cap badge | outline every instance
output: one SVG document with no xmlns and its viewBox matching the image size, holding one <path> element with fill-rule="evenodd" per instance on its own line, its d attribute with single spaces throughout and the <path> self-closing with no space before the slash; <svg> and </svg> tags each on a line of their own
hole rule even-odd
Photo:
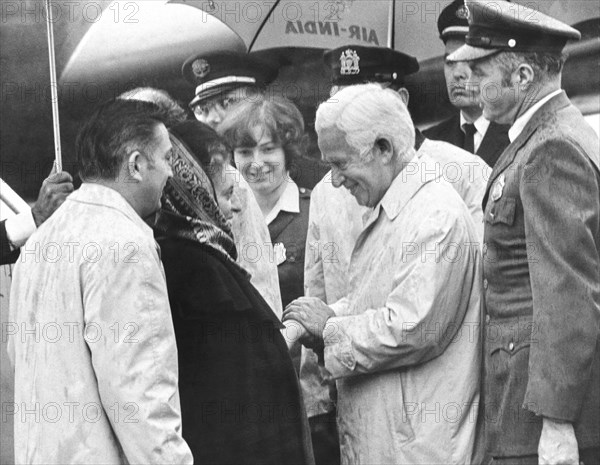
<svg viewBox="0 0 600 465">
<path fill-rule="evenodd" d="M 467 20 L 468 20 L 469 16 L 469 10 L 466 6 L 462 5 L 457 9 L 455 14 L 458 19 Z"/>
<path fill-rule="evenodd" d="M 192 64 L 192 71 L 195 77 L 200 78 L 202 78 L 209 74 L 211 68 L 210 67 L 209 63 L 204 59 L 196 59 Z"/>
<path fill-rule="evenodd" d="M 359 64 L 360 58 L 356 52 L 352 49 L 348 49 L 340 55 L 341 70 L 340 71 L 341 75 L 355 75 L 360 73 L 360 69 Z"/>
<path fill-rule="evenodd" d="M 492 200 L 495 201 L 499 200 L 501 198 L 505 184 L 505 176 L 503 172 L 499 177 L 499 178 L 495 184 L 492 191 Z"/>
</svg>

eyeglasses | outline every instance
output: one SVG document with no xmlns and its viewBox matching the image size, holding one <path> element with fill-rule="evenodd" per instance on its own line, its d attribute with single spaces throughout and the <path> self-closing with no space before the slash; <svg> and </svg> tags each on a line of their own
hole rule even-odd
<svg viewBox="0 0 600 465">
<path fill-rule="evenodd" d="M 220 111 L 224 111 L 243 100 L 243 96 L 234 94 L 228 94 L 230 95 L 221 96 L 210 99 L 205 102 L 199 103 L 193 106 L 192 109 L 195 115 L 203 118 L 207 118 L 211 111 L 215 109 L 219 109 Z"/>
</svg>

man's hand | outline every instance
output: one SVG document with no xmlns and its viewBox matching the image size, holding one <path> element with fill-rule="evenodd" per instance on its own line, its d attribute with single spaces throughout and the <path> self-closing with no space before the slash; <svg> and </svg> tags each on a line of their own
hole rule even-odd
<svg viewBox="0 0 600 465">
<path fill-rule="evenodd" d="M 301 297 L 288 304 L 283 314 L 283 321 L 294 320 L 301 324 L 307 331 L 309 337 L 304 337 L 300 340 L 304 345 L 311 348 L 323 345 L 323 330 L 328 319 L 335 315 L 332 309 L 319 299 L 312 297 Z"/>
<path fill-rule="evenodd" d="M 557 421 L 547 418 L 543 418 L 543 426 L 538 447 L 538 459 L 539 465 L 579 465 L 578 446 L 573 427 L 571 423 Z"/>
<path fill-rule="evenodd" d="M 56 167 L 53 167 L 49 177 L 45 179 L 39 192 L 38 198 L 32 209 L 32 215 L 37 228 L 53 214 L 56 209 L 63 203 L 69 194 L 73 192 L 74 188 L 73 184 L 73 180 L 70 174 L 65 172 L 56 173 Z"/>
</svg>

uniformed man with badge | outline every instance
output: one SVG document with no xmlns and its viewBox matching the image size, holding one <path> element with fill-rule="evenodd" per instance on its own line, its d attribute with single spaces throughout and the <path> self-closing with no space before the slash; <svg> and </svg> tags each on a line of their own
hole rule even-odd
<svg viewBox="0 0 600 465">
<path fill-rule="evenodd" d="M 564 61 L 563 48 L 569 40 L 579 40 L 580 33 L 562 22 L 527 7 L 502 1 L 467 0 L 469 27 L 465 45 L 449 56 L 448 60 L 468 61 L 481 90 L 484 117 L 501 124 L 510 124 L 509 136 L 511 143 L 497 161 L 488 184 L 485 199 L 484 265 L 486 316 L 484 343 L 484 413 L 487 462 L 528 464 L 592 464 L 600 461 L 600 183 L 599 148 L 597 136 L 561 89 L 561 72 Z"/>
<path fill-rule="evenodd" d="M 444 72 L 448 96 L 452 104 L 459 112 L 422 132 L 427 138 L 445 141 L 462 148 L 481 157 L 489 166 L 493 167 L 496 161 L 509 142 L 507 133 L 509 126 L 491 122 L 482 115 L 482 110 L 479 105 L 479 88 L 472 82 L 470 69 L 467 62 L 452 62 L 444 60 Z M 463 0 L 456 0 L 443 9 L 438 19 L 438 30 L 445 47 L 445 58 L 465 43 L 465 36 L 468 32 L 467 11 Z"/>
</svg>

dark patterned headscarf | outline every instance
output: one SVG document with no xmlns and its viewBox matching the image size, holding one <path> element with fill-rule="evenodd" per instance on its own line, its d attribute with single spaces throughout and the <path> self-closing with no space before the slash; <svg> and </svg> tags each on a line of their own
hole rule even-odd
<svg viewBox="0 0 600 465">
<path fill-rule="evenodd" d="M 172 163 L 173 177 L 169 179 L 163 192 L 162 208 L 154 229 L 168 235 L 190 239 L 213 247 L 234 261 L 238 257 L 230 227 L 217 203 L 213 185 L 202 166 L 210 163 L 211 152 L 219 143 L 225 147 L 214 130 L 204 124 L 194 121 L 189 121 L 171 129 L 171 141 L 173 148 Z"/>
</svg>

